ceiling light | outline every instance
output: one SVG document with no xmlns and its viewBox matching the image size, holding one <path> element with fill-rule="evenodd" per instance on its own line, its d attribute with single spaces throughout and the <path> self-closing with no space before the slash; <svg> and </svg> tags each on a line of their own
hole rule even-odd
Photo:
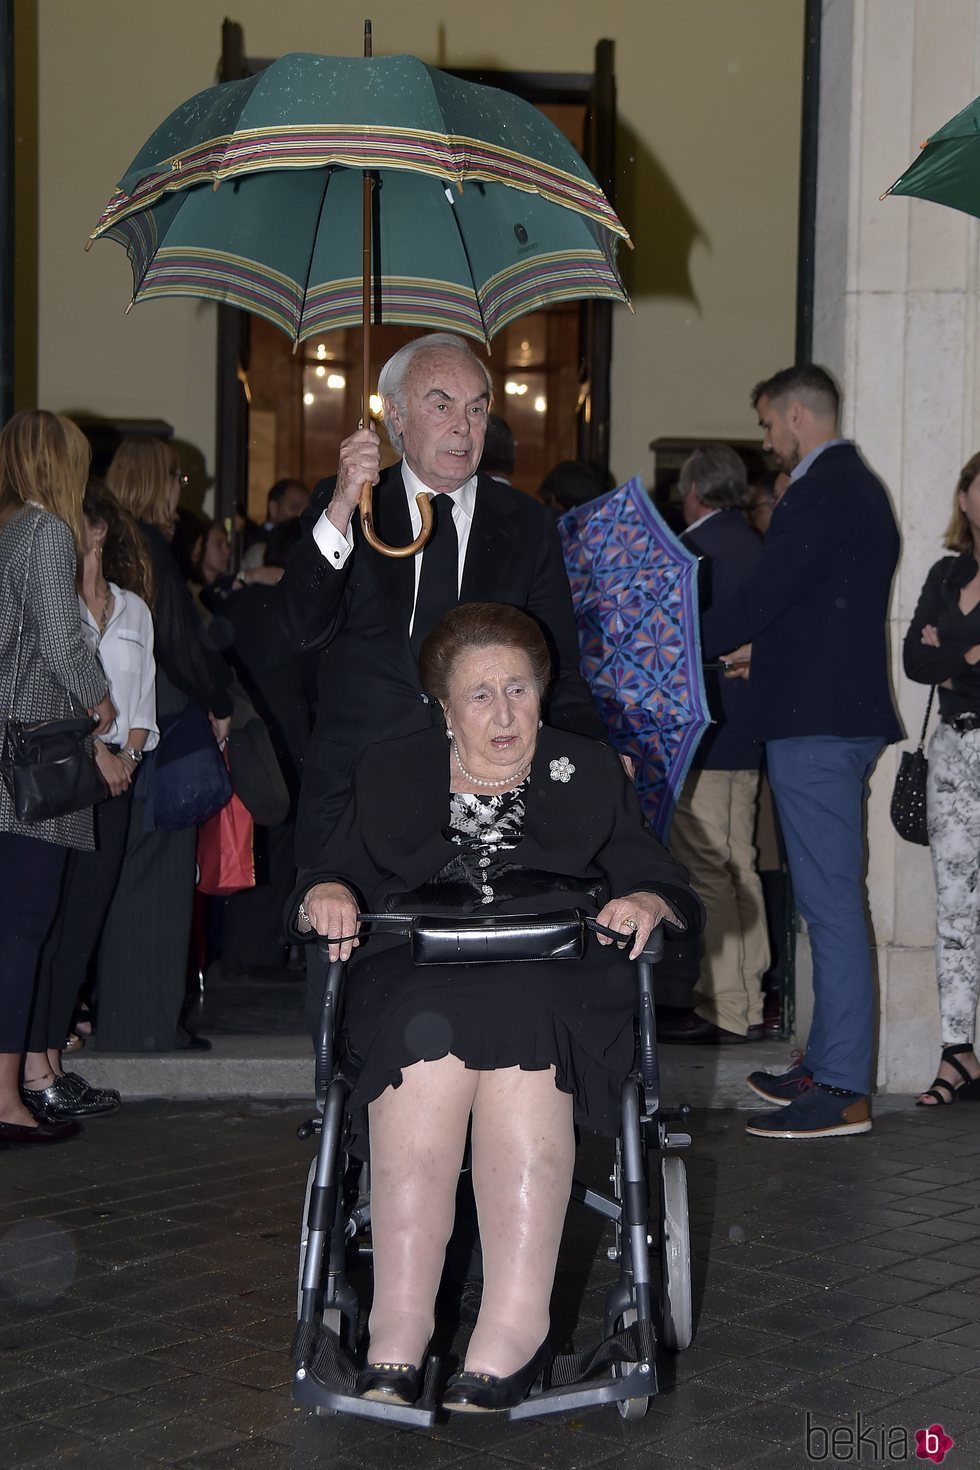
<svg viewBox="0 0 980 1470">
<path fill-rule="evenodd" d="M 303 394 L 303 404 L 310 407 L 315 401 L 315 397 L 314 392 L 308 391 Z"/>
<path fill-rule="evenodd" d="M 321 365 L 315 368 L 315 375 L 319 378 L 323 378 L 326 374 L 326 368 Z"/>
<path fill-rule="evenodd" d="M 547 399 L 543 396 L 539 395 L 534 400 L 533 405 L 535 412 L 542 414 L 547 411 Z"/>
<path fill-rule="evenodd" d="M 327 375 L 326 382 L 327 389 L 338 391 L 346 387 L 346 379 L 344 375 L 335 372 Z M 318 372 L 323 371 L 318 368 Z"/>
<path fill-rule="evenodd" d="M 370 411 L 373 417 L 381 417 L 383 410 L 383 399 L 377 394 L 371 394 L 369 398 L 369 405 Z"/>
</svg>

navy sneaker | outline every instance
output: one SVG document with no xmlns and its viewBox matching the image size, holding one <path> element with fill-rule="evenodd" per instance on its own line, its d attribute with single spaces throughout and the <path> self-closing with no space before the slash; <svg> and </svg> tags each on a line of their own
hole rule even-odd
<svg viewBox="0 0 980 1470">
<path fill-rule="evenodd" d="M 802 1052 L 793 1052 L 794 1064 L 786 1072 L 779 1074 L 758 1070 L 750 1073 L 746 1079 L 748 1086 L 760 1097 L 766 1101 L 781 1107 L 789 1105 L 812 1085 L 812 1074 L 802 1061 Z"/>
<path fill-rule="evenodd" d="M 805 1139 L 823 1137 L 836 1137 L 869 1132 L 872 1128 L 870 1101 L 866 1095 L 841 1089 L 832 1089 L 811 1082 L 804 1092 L 779 1111 L 750 1117 L 745 1132 L 757 1137 L 791 1139 Z"/>
</svg>

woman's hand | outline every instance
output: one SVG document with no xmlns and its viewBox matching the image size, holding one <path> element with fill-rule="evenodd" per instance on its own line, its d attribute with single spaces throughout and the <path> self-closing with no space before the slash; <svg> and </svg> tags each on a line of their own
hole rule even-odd
<svg viewBox="0 0 980 1470">
<path fill-rule="evenodd" d="M 357 915 L 358 909 L 353 893 L 344 885 L 333 881 L 316 885 L 308 891 L 303 901 L 304 907 L 317 934 L 332 941 L 329 946 L 329 960 L 349 960 L 353 948 L 359 947 Z"/>
<path fill-rule="evenodd" d="M 644 949 L 652 931 L 665 919 L 681 928 L 685 927 L 664 899 L 653 893 L 639 892 L 610 900 L 597 915 L 597 922 L 620 933 L 635 929 L 635 938 L 629 955 L 629 959 L 636 959 Z M 630 941 L 614 941 L 603 935 L 597 934 L 599 945 L 608 945 L 615 942 L 622 948 Z"/>
<path fill-rule="evenodd" d="M 108 692 L 99 704 L 88 709 L 87 713 L 98 721 L 93 730 L 93 735 L 102 735 L 108 731 L 117 717 L 117 711 Z"/>
<path fill-rule="evenodd" d="M 94 754 L 95 762 L 113 797 L 117 796 L 130 787 L 133 775 L 132 768 L 129 762 L 110 751 L 103 741 L 96 740 L 94 744 Z"/>
<path fill-rule="evenodd" d="M 933 625 L 924 625 L 921 634 L 920 640 L 923 645 L 938 649 L 941 645 L 937 628 Z"/>
</svg>

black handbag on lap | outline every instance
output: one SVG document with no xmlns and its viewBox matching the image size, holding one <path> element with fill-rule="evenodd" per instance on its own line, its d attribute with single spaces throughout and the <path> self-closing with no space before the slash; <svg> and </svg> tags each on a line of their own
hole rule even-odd
<svg viewBox="0 0 980 1470">
<path fill-rule="evenodd" d="M 928 845 L 926 798 L 928 763 L 924 750 L 925 738 L 935 693 L 933 685 L 928 699 L 919 743 L 915 750 L 903 752 L 893 790 L 890 807 L 890 817 L 895 830 L 906 840 L 919 845 Z"/>
<path fill-rule="evenodd" d="M 11 797 L 17 822 L 39 822 L 74 812 L 93 805 L 108 796 L 108 789 L 97 768 L 88 742 L 98 721 L 85 712 L 64 718 L 27 722 L 14 719 L 22 635 L 35 522 L 28 547 L 27 564 L 17 637 L 16 658 L 10 708 L 0 752 L 0 773 Z"/>
</svg>

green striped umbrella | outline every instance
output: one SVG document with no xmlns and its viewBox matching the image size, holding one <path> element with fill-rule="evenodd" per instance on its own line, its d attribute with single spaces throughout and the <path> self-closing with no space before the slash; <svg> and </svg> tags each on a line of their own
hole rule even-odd
<svg viewBox="0 0 980 1470">
<path fill-rule="evenodd" d="M 980 97 L 960 112 L 923 143 L 919 155 L 880 198 L 884 199 L 890 194 L 918 197 L 954 208 L 980 218 Z"/>
<path fill-rule="evenodd" d="M 410 56 L 370 59 L 293 54 L 281 58 L 255 77 L 211 88 L 179 106 L 143 146 L 106 207 L 92 238 L 106 235 L 126 246 L 134 274 L 133 302 L 166 295 L 206 296 L 265 316 L 296 340 L 362 320 L 362 171 L 376 175 L 372 301 L 375 321 L 459 330 L 486 342 L 513 318 L 549 304 L 586 297 L 627 300 L 613 262 L 619 239 L 629 238 L 577 152 L 559 130 L 535 108 L 508 93 L 456 80 Z"/>
<path fill-rule="evenodd" d="M 186 294 L 222 301 L 267 318 L 296 340 L 361 322 L 362 299 L 361 175 L 353 170 L 317 171 L 255 173 L 223 186 L 216 192 L 204 184 L 160 196 L 149 206 L 118 218 L 103 233 L 125 245 L 134 272 L 133 302 Z M 389 170 L 376 191 L 379 247 L 374 261 L 374 320 L 459 331 L 486 342 L 515 317 L 552 303 L 585 297 L 627 299 L 614 268 L 609 234 L 583 216 L 533 195 L 496 184 L 468 183 L 462 191 L 428 176 Z"/>
</svg>

